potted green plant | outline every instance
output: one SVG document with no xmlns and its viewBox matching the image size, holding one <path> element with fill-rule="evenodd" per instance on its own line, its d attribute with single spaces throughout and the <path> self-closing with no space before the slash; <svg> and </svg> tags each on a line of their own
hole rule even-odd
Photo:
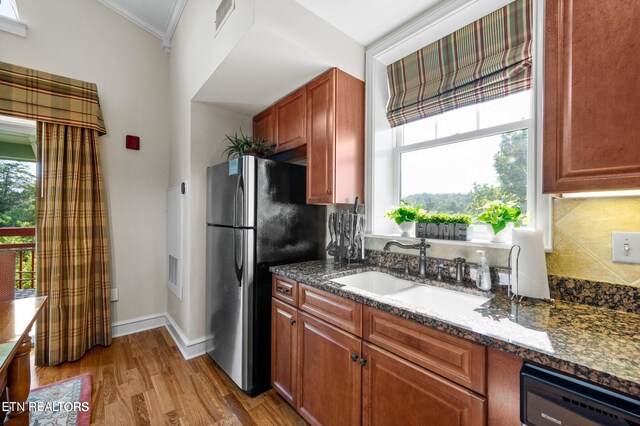
<svg viewBox="0 0 640 426">
<path fill-rule="evenodd" d="M 418 204 L 414 204 L 408 203 L 401 199 L 400 206 L 392 208 L 385 213 L 385 217 L 394 221 L 400 228 L 401 232 L 401 236 L 410 236 L 410 231 L 414 228 L 414 224 L 419 216 L 427 212 Z"/>
<path fill-rule="evenodd" d="M 454 240 L 467 240 L 467 228 L 472 222 L 472 217 L 468 215 L 462 214 L 424 213 L 418 215 L 416 226 L 416 237 L 423 238 L 445 239 Z"/>
<path fill-rule="evenodd" d="M 244 135 L 240 128 L 240 136 L 237 132 L 233 135 L 225 135 L 225 138 L 228 144 L 223 153 L 227 155 L 227 159 L 229 159 L 245 155 L 252 155 L 261 158 L 267 157 L 275 152 L 275 145 L 259 137 L 249 136 Z"/>
<path fill-rule="evenodd" d="M 520 227 L 519 221 L 522 214 L 521 209 L 515 202 L 504 202 L 496 200 L 488 203 L 483 208 L 486 210 L 476 219 L 490 225 L 493 232 L 493 236 L 490 242 L 505 242 L 509 233 L 513 227 Z"/>
</svg>

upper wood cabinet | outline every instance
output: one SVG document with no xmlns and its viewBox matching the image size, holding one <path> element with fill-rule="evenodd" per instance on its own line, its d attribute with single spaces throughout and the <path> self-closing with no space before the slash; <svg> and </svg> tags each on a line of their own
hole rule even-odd
<svg viewBox="0 0 640 426">
<path fill-rule="evenodd" d="M 253 136 L 261 138 L 272 143 L 276 143 L 275 126 L 275 108 L 271 107 L 257 115 L 253 118 Z"/>
<path fill-rule="evenodd" d="M 640 2 L 627 0 L 602 1 L 598 0 L 546 0 L 545 57 L 544 150 L 543 192 L 555 193 L 640 188 L 640 92 L 640 55 L 638 55 L 637 28 L 640 21 Z"/>
<path fill-rule="evenodd" d="M 360 201 L 364 201 L 364 83 L 352 76 L 334 68 L 311 82 L 307 86 L 307 136 L 308 140 L 307 153 L 307 203 L 314 204 L 353 203 L 355 196 L 359 197 Z"/>
<path fill-rule="evenodd" d="M 253 134 L 277 144 L 276 152 L 281 153 L 306 146 L 307 164 L 307 203 L 315 204 L 352 203 L 357 195 L 362 203 L 364 199 L 364 82 L 334 67 L 254 117 L 253 122 Z"/>
<path fill-rule="evenodd" d="M 276 128 L 277 152 L 287 151 L 307 144 L 306 135 L 306 88 L 302 87 L 289 95 L 274 105 L 275 112 Z"/>
</svg>

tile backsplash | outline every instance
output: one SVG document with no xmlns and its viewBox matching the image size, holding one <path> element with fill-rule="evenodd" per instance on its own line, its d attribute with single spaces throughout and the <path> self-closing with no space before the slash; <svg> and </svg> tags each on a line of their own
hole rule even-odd
<svg viewBox="0 0 640 426">
<path fill-rule="evenodd" d="M 554 251 L 547 254 L 547 265 L 549 274 L 595 281 L 629 285 L 640 288 L 640 265 L 635 265 L 611 262 L 611 232 L 616 231 L 640 232 L 640 197 L 620 198 L 553 199 L 554 227 L 553 231 Z"/>
</svg>

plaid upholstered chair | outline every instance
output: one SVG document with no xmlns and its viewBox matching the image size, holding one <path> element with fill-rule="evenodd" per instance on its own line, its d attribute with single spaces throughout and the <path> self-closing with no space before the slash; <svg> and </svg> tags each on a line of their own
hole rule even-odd
<svg viewBox="0 0 640 426">
<path fill-rule="evenodd" d="M 15 298 L 15 264 L 16 254 L 12 251 L 0 251 L 0 302 L 12 300 Z"/>
</svg>

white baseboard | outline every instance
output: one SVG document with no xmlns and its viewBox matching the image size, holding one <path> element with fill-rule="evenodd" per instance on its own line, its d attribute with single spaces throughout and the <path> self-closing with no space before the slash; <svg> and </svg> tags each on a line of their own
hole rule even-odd
<svg viewBox="0 0 640 426">
<path fill-rule="evenodd" d="M 112 324 L 112 337 L 118 337 L 127 335 L 164 326 L 166 325 L 166 314 L 157 314 L 140 317 L 118 322 Z"/>
<path fill-rule="evenodd" d="M 185 359 L 188 360 L 205 354 L 205 338 L 203 337 L 190 341 L 168 313 L 166 315 L 166 327 L 174 340 L 178 348 Z"/>
<path fill-rule="evenodd" d="M 112 337 L 119 337 L 148 330 L 165 326 L 185 360 L 188 360 L 205 354 L 205 338 L 203 337 L 190 341 L 168 313 L 163 313 L 140 317 L 118 322 L 112 324 Z"/>
</svg>

